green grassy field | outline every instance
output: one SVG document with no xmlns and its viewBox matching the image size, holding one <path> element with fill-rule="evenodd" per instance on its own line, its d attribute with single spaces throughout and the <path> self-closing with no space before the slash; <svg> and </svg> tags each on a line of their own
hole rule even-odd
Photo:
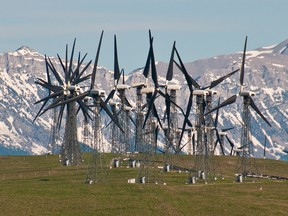
<svg viewBox="0 0 288 216">
<path fill-rule="evenodd" d="M 138 177 L 138 169 L 124 166 L 117 168 L 110 169 L 105 183 L 84 184 L 87 173 L 88 155 L 84 156 L 84 165 L 73 167 L 61 166 L 55 154 L 47 156 L 0 156 L 0 197 L 1 215 L 174 215 L 283 215 L 287 215 L 288 209 L 288 181 L 280 181 L 264 179 L 248 179 L 242 183 L 234 183 L 234 176 L 237 159 L 236 157 L 218 157 L 214 158 L 215 169 L 224 179 L 220 178 L 216 181 L 212 181 L 207 184 L 199 183 L 194 185 L 186 184 L 188 173 L 184 172 L 165 172 L 155 171 L 155 175 L 158 180 L 159 184 L 128 184 L 127 179 Z M 258 159 L 256 163 L 259 172 L 267 174 L 288 177 L 288 162 Z M 188 168 L 193 165 L 193 157 L 185 155 L 180 155 L 169 159 L 176 165 Z M 157 156 L 158 165 L 164 164 L 162 156 Z M 114 156 L 106 153 L 105 157 L 108 162 Z"/>
</svg>

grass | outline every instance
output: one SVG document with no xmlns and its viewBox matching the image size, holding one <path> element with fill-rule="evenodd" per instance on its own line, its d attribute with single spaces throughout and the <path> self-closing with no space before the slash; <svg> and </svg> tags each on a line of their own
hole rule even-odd
<svg viewBox="0 0 288 216">
<path fill-rule="evenodd" d="M 1 215 L 174 215 L 287 215 L 288 199 L 288 182 L 263 179 L 248 179 L 243 183 L 234 183 L 234 175 L 237 162 L 237 157 L 216 157 L 214 161 L 215 167 L 226 178 L 206 184 L 199 183 L 195 185 L 185 184 L 188 174 L 184 172 L 159 172 L 155 174 L 159 180 L 159 184 L 128 184 L 127 179 L 138 177 L 138 170 L 134 168 L 126 168 L 126 166 L 111 169 L 107 178 L 107 182 L 89 185 L 84 183 L 87 172 L 88 155 L 83 156 L 87 162 L 80 166 L 72 167 L 60 166 L 56 154 L 47 156 L 0 156 L 0 197 Z M 258 172 L 267 174 L 288 177 L 288 163 L 282 161 L 257 159 Z M 179 155 L 169 159 L 176 165 L 186 167 L 193 166 L 193 157 L 185 155 Z M 105 158 L 109 161 L 116 155 L 106 154 Z M 157 156 L 156 160 L 161 165 L 163 160 L 162 156 Z"/>
</svg>

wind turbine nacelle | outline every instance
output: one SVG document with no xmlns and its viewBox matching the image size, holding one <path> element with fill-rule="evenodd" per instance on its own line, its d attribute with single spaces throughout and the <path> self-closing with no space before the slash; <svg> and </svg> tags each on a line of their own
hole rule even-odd
<svg viewBox="0 0 288 216">
<path fill-rule="evenodd" d="M 80 92 L 81 89 L 80 86 L 76 85 L 75 86 L 73 85 L 69 85 L 71 86 L 67 86 L 67 90 L 71 91 Z"/>
<path fill-rule="evenodd" d="M 219 134 L 221 136 L 226 136 L 228 134 L 226 132 L 220 131 Z"/>
<path fill-rule="evenodd" d="M 90 94 L 93 95 L 95 95 L 96 97 L 96 95 L 101 97 L 105 97 L 106 95 L 105 91 L 100 89 L 92 89 L 91 91 L 90 89 Z"/>
<path fill-rule="evenodd" d="M 147 86 L 146 85 L 145 82 L 141 82 L 139 83 L 135 83 L 131 85 L 132 88 L 143 87 Z"/>
<path fill-rule="evenodd" d="M 167 90 L 180 90 L 181 87 L 178 85 L 167 85 Z"/>
<path fill-rule="evenodd" d="M 124 110 L 127 111 L 132 111 L 132 108 L 128 106 L 124 106 Z"/>
<path fill-rule="evenodd" d="M 205 95 L 209 95 L 209 92 L 207 90 L 203 90 L 198 89 L 194 90 L 193 91 L 193 95 L 200 95 L 201 96 L 202 95 L 207 96 Z"/>
<path fill-rule="evenodd" d="M 219 93 L 215 90 L 208 90 L 209 94 L 212 95 L 217 95 Z"/>
<path fill-rule="evenodd" d="M 245 96 L 243 97 L 248 96 L 254 96 L 257 94 L 255 92 L 247 91 L 242 91 L 238 94 L 241 96 Z"/>
<path fill-rule="evenodd" d="M 63 92 L 63 95 L 69 97 L 71 96 L 71 93 L 69 89 L 65 89 Z"/>
<path fill-rule="evenodd" d="M 85 96 L 83 100 L 84 100 L 85 103 L 91 100 L 92 98 L 88 96 Z"/>
<path fill-rule="evenodd" d="M 118 102 L 113 101 L 109 102 L 110 107 L 111 106 L 116 106 L 114 107 L 119 106 L 120 106 L 120 103 Z"/>
<path fill-rule="evenodd" d="M 118 84 L 116 88 L 119 90 L 131 89 L 130 88 L 130 86 L 125 84 Z"/>
<path fill-rule="evenodd" d="M 147 87 L 149 88 L 144 88 L 141 90 L 141 94 L 153 93 L 155 89 L 153 88 L 155 87 Z"/>
</svg>

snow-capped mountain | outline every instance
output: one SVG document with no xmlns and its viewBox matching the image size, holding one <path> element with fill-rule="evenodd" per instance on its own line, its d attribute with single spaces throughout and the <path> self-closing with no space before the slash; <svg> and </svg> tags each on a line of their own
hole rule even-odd
<svg viewBox="0 0 288 216">
<path fill-rule="evenodd" d="M 36 77 L 46 78 L 45 57 L 29 47 L 21 47 L 17 51 L 0 54 L 0 146 L 7 149 L 16 148 L 31 154 L 41 154 L 45 152 L 49 141 L 51 120 L 51 113 L 48 112 L 39 118 L 34 123 L 32 122 L 41 105 L 33 104 L 48 93 L 35 84 Z M 244 82 L 245 89 L 257 92 L 253 100 L 259 109 L 271 124 L 271 129 L 252 109 L 252 139 L 256 156 L 263 157 L 263 153 L 265 134 L 267 137 L 267 146 L 266 157 L 280 159 L 284 159 L 286 155 L 282 150 L 288 147 L 288 136 L 286 132 L 288 115 L 287 103 L 288 95 L 288 39 L 277 45 L 247 51 Z M 222 55 L 185 64 L 188 72 L 202 86 L 207 86 L 212 81 L 240 67 L 242 56 L 242 52 L 226 55 Z M 228 136 L 238 147 L 240 146 L 242 98 L 237 98 L 237 102 L 222 109 L 219 114 L 219 128 L 236 127 L 228 132 Z M 219 95 L 222 101 L 239 92 L 239 71 L 215 88 L 218 92 L 218 96 L 215 96 L 215 106 Z M 182 89 L 178 93 L 177 103 L 185 110 L 188 100 L 189 90 L 183 76 L 175 66 L 173 82 L 181 85 Z M 113 83 L 113 75 L 111 71 L 99 67 L 96 79 L 102 89 L 110 93 Z M 126 85 L 144 80 L 141 69 L 133 72 L 126 76 Z M 158 81 L 164 83 L 168 64 L 163 62 L 157 62 Z M 131 100 L 135 99 L 135 89 L 130 88 L 129 93 Z M 59 61 L 51 56 L 51 61 L 61 69 Z M 164 110 L 159 97 L 158 105 L 159 113 Z M 229 146 L 226 142 L 226 151 L 229 152 Z M 92 72 L 92 66 L 89 66 L 88 72 Z"/>
</svg>

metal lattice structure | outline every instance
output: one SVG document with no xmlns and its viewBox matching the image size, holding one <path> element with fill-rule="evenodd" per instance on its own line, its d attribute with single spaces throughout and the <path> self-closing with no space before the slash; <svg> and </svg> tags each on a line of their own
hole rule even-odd
<svg viewBox="0 0 288 216">
<path fill-rule="evenodd" d="M 194 125 L 195 130 L 196 146 L 196 155 L 195 170 L 197 173 L 201 172 L 203 177 L 207 178 L 209 172 L 215 172 L 213 157 L 209 157 L 213 154 L 213 142 L 214 138 L 213 131 L 211 115 L 205 118 L 208 120 L 208 126 L 205 121 L 204 114 L 207 109 L 207 104 L 209 109 L 211 109 L 212 97 L 215 91 L 210 90 L 219 84 L 224 80 L 234 74 L 240 70 L 236 70 L 216 80 L 211 82 L 209 86 L 201 87 L 188 73 L 186 69 L 176 48 L 175 49 L 179 61 L 179 65 L 177 62 L 176 64 L 185 77 L 189 88 L 190 94 L 184 121 L 180 138 L 180 142 L 181 142 L 184 132 L 188 123 L 190 113 L 192 106 L 193 96 L 195 96 L 196 102 L 195 124 Z"/>
<path fill-rule="evenodd" d="M 63 165 L 77 165 L 81 163 L 82 159 L 77 134 L 77 111 L 76 104 L 78 104 L 83 113 L 84 117 L 88 118 L 89 116 L 87 108 L 82 100 L 84 98 L 80 92 L 81 86 L 82 83 L 89 78 L 89 75 L 83 76 L 89 64 L 82 69 L 81 67 L 86 55 L 81 59 L 80 52 L 78 56 L 78 61 L 76 65 L 73 65 L 73 58 L 76 39 L 75 38 L 69 62 L 68 59 L 68 45 L 66 45 L 66 56 L 63 62 L 58 54 L 58 59 L 60 63 L 64 76 L 62 77 L 53 64 L 49 57 L 45 57 L 47 77 L 47 81 L 40 78 L 35 83 L 49 90 L 49 95 L 36 102 L 37 103 L 43 102 L 42 106 L 34 119 L 44 114 L 47 111 L 56 107 L 60 107 L 58 116 L 57 127 L 60 129 L 63 114 L 66 107 L 66 117 L 64 137 L 60 152 L 60 160 Z M 52 74 L 55 79 L 50 79 Z M 48 104 L 51 98 L 52 103 Z"/>
<path fill-rule="evenodd" d="M 95 183 L 106 182 L 108 173 L 108 167 L 105 161 L 105 159 L 103 153 L 104 153 L 103 144 L 102 123 L 100 111 L 101 107 L 100 105 L 101 101 L 101 97 L 95 97 L 94 101 L 93 102 L 95 107 L 94 108 L 94 114 L 92 124 L 93 129 L 92 144 L 92 153 L 90 161 L 86 178 L 86 182 L 90 184 Z"/>
<path fill-rule="evenodd" d="M 253 172 L 257 172 L 257 168 L 255 164 L 254 151 L 254 147 L 251 138 L 251 119 L 250 106 L 271 128 L 271 125 L 260 111 L 254 102 L 252 98 L 257 94 L 251 91 L 244 91 L 244 74 L 245 62 L 247 42 L 247 38 L 246 36 L 245 41 L 240 72 L 240 90 L 238 94 L 232 96 L 219 105 L 212 109 L 210 112 L 212 112 L 225 106 L 234 103 L 239 96 L 243 98 L 242 120 L 241 141 L 241 146 L 237 149 L 241 150 L 241 159 L 240 157 L 236 169 L 237 175 L 247 176 L 247 174 Z"/>
<path fill-rule="evenodd" d="M 58 148 L 58 142 L 60 137 L 59 131 L 57 127 L 58 112 L 56 108 L 54 108 L 53 111 L 51 127 L 50 131 L 50 135 L 48 145 L 48 152 L 51 152 L 51 154 L 55 154 L 58 153 L 59 149 Z"/>
</svg>

